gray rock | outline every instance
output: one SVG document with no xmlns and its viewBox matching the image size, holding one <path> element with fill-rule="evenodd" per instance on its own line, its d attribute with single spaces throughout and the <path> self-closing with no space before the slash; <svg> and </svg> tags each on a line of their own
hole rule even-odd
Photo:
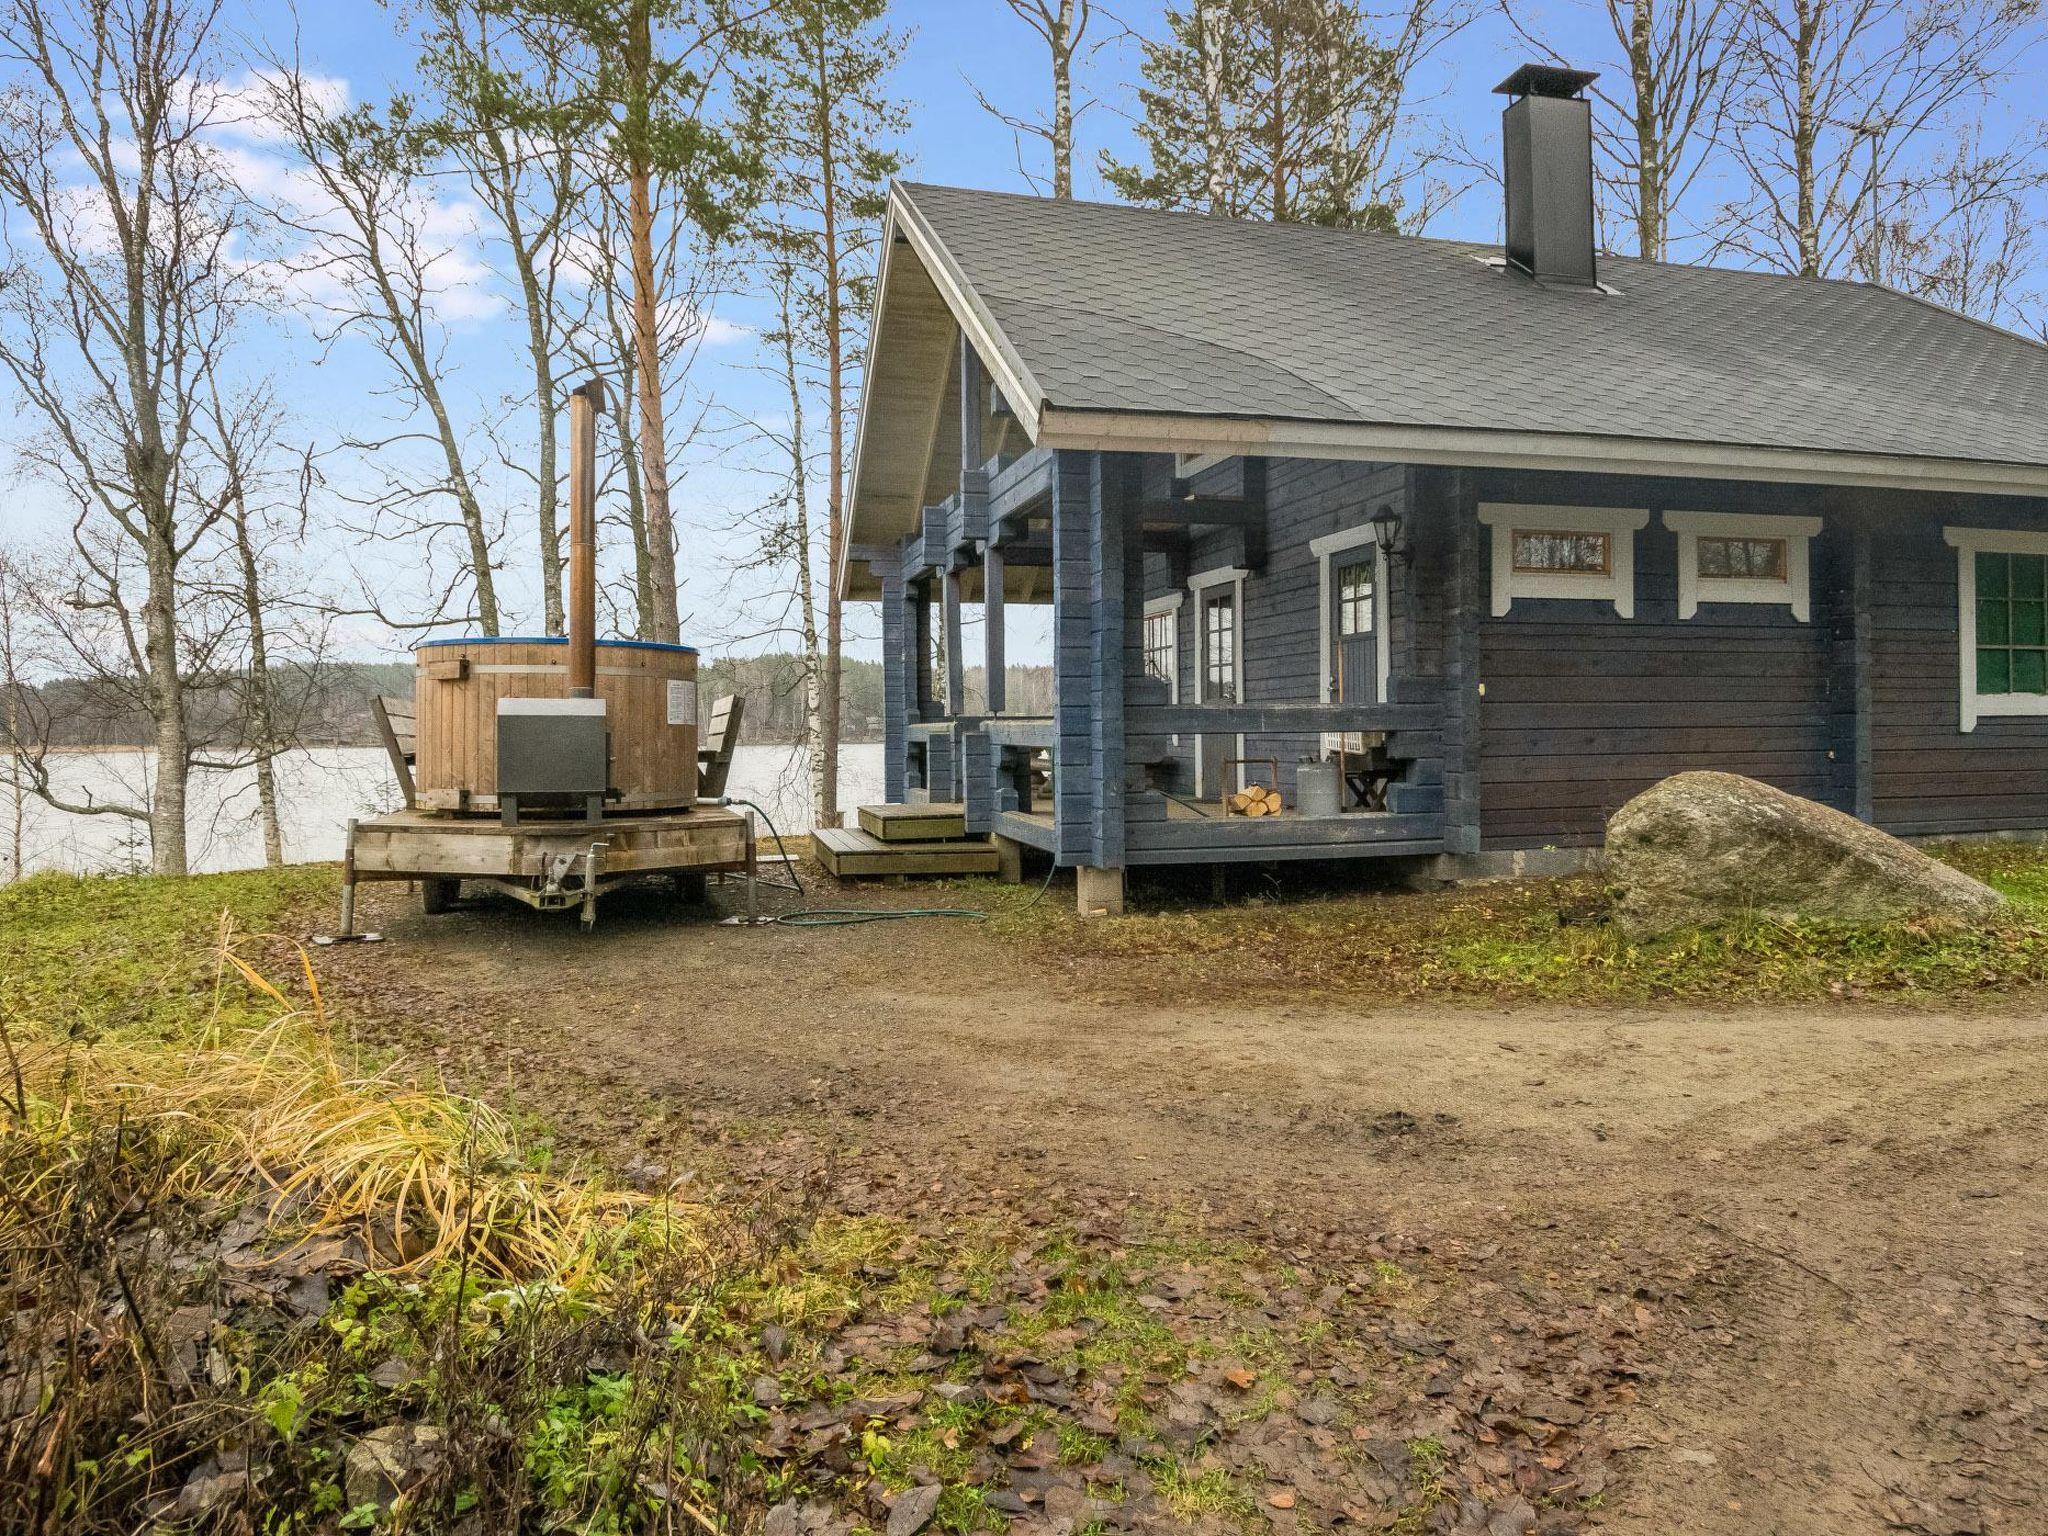
<svg viewBox="0 0 2048 1536">
<path fill-rule="evenodd" d="M 1995 916 L 2005 904 L 1997 892 L 1857 819 L 1737 774 L 1697 771 L 1674 775 L 1624 805 L 1608 823 L 1606 848 L 1609 877 L 1619 893 L 1617 919 L 1629 933 L 1644 937 L 1750 915 L 1873 923 L 1921 916 L 1973 922 Z"/>
</svg>

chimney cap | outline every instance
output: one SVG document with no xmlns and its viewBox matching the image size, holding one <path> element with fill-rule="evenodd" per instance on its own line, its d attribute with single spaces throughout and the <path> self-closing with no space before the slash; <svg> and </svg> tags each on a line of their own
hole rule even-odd
<svg viewBox="0 0 2048 1536">
<path fill-rule="evenodd" d="M 1572 69 L 1561 66 L 1529 63 L 1522 66 L 1495 88 L 1495 93 L 1516 96 L 1532 95 L 1561 98 L 1575 97 L 1599 77 L 1599 73 Z"/>
</svg>

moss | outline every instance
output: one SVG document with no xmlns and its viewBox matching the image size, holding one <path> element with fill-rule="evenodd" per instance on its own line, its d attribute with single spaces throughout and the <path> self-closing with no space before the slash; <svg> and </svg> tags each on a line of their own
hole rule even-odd
<svg viewBox="0 0 2048 1536">
<path fill-rule="evenodd" d="M 337 876 L 330 866 L 291 866 L 286 868 L 187 878 L 38 876 L 0 887 L 0 1006 L 9 1016 L 36 1022 L 51 1033 L 95 1037 L 111 1030 L 139 1029 L 167 1035 L 191 1025 L 195 996 L 209 1000 L 217 967 L 214 942 L 226 915 L 240 933 L 271 934 L 334 894 Z M 231 1023 L 259 1016 L 261 1007 L 238 986 L 224 989 L 219 1000 Z"/>
<path fill-rule="evenodd" d="M 1609 923 L 1607 894 L 1594 877 L 1530 881 L 1434 893 L 1378 891 L 1284 895 L 1226 906 L 1141 895 L 1132 915 L 1113 923 L 1082 923 L 1059 908 L 994 888 L 992 930 L 1069 963 L 1094 961 L 1098 985 L 1143 987 L 1154 995 L 1168 982 L 1209 997 L 1334 991 L 1402 1000 L 1425 998 L 1631 1003 L 1655 1000 L 1790 1001 L 1878 995 L 1935 1002 L 2048 984 L 2048 845 L 2005 842 L 1944 845 L 1932 852 L 2005 893 L 2012 909 L 1997 921 L 1977 926 L 1911 921 L 1877 925 L 1755 919 L 1639 942 Z"/>
</svg>

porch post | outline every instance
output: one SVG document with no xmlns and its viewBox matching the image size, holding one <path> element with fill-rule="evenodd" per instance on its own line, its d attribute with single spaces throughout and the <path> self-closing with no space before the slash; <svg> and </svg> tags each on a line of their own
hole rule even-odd
<svg viewBox="0 0 2048 1536">
<path fill-rule="evenodd" d="M 1817 551 L 1825 634 L 1829 707 L 1829 745 L 1832 797 L 1835 806 L 1867 822 L 1874 818 L 1871 739 L 1872 665 L 1872 535 L 1835 497 L 1825 503 L 1827 531 Z"/>
<path fill-rule="evenodd" d="M 1443 738 L 1445 806 L 1444 829 L 1446 851 L 1455 856 L 1480 852 L 1480 619 L 1484 609 L 1487 562 L 1476 514 L 1476 491 L 1466 471 L 1450 472 L 1443 501 L 1449 562 L 1445 589 Z"/>
<path fill-rule="evenodd" d="M 901 557 L 876 564 L 882 592 L 882 609 L 884 681 L 884 800 L 897 805 L 905 800 L 908 745 L 907 727 L 911 703 L 912 680 L 906 631 L 909 618 L 905 596 Z"/>
<path fill-rule="evenodd" d="M 1000 716 L 1006 709 L 1006 675 L 1004 613 L 1005 562 L 1000 548 L 992 539 L 986 548 L 984 559 L 984 620 L 986 713 Z"/>
<path fill-rule="evenodd" d="M 1087 864 L 1092 851 L 1092 787 L 1090 781 L 1093 699 L 1089 540 L 1096 455 L 1064 448 L 1055 454 L 1051 511 L 1052 554 L 1054 765 L 1053 803 L 1055 864 L 1067 868 Z"/>
</svg>

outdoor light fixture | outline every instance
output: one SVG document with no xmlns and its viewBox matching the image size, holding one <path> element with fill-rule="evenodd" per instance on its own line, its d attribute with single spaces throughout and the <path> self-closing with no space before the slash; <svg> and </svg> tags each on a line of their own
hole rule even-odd
<svg viewBox="0 0 2048 1536">
<path fill-rule="evenodd" d="M 1379 549 L 1390 564 L 1404 563 L 1411 557 L 1402 543 L 1403 520 L 1391 502 L 1382 505 L 1369 521 Z"/>
</svg>

